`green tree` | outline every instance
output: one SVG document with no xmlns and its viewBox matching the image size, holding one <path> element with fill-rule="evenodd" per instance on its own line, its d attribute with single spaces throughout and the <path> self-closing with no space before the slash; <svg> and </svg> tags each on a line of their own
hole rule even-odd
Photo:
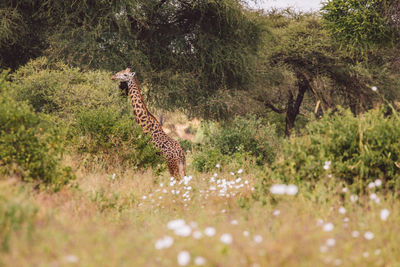
<svg viewBox="0 0 400 267">
<path fill-rule="evenodd" d="M 393 25 L 398 22 L 398 14 L 394 16 L 394 12 L 398 7 L 397 1 L 387 0 L 330 0 L 325 2 L 322 11 L 322 16 L 332 36 L 338 40 L 345 48 L 350 50 L 357 54 L 364 53 L 372 48 L 382 46 L 386 46 L 390 44 L 394 44 L 397 39 L 396 31 Z"/>
<path fill-rule="evenodd" d="M 220 95 L 228 91 L 247 89 L 254 77 L 254 59 L 261 42 L 263 27 L 259 22 L 257 14 L 244 9 L 240 0 L 194 0 L 190 1 L 180 0 L 175 1 L 169 0 L 79 1 L 69 0 L 65 1 L 49 0 L 42 1 L 26 0 L 17 3 L 10 0 L 0 5 L 0 9 L 4 12 L 13 11 L 16 15 L 6 21 L 19 26 L 18 19 L 24 22 L 26 34 L 10 35 L 13 31 L 10 25 L 2 35 L 2 40 L 23 40 L 19 49 L 24 57 L 16 61 L 16 48 L 7 51 L 2 49 L 1 60 L 2 67 L 12 67 L 25 63 L 28 58 L 44 54 L 53 60 L 62 60 L 71 65 L 86 68 L 106 69 L 115 71 L 130 65 L 136 70 L 144 85 L 143 88 L 148 100 L 164 108 L 183 108 L 193 115 L 198 115 L 208 118 L 219 118 L 227 116 L 227 107 L 220 99 Z M 32 43 L 35 50 L 30 53 L 31 37 L 39 44 Z"/>
</svg>

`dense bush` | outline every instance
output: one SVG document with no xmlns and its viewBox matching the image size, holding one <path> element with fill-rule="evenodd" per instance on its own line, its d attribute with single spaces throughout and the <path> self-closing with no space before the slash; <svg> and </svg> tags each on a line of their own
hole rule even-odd
<svg viewBox="0 0 400 267">
<path fill-rule="evenodd" d="M 118 95 L 117 85 L 110 80 L 110 73 L 102 71 L 91 71 L 83 72 L 77 68 L 73 68 L 61 63 L 49 64 L 47 58 L 39 58 L 18 69 L 12 76 L 13 82 L 13 93 L 17 100 L 26 100 L 32 105 L 36 112 L 50 113 L 64 117 L 72 115 L 77 112 L 83 107 L 90 109 L 100 106 L 108 106 L 115 103 L 122 102 Z"/>
<path fill-rule="evenodd" d="M 348 110 L 340 109 L 336 112 L 327 113 L 321 120 L 308 124 L 303 136 L 290 139 L 284 143 L 282 152 L 276 160 L 267 171 L 266 177 L 262 181 L 261 189 L 265 191 L 269 185 L 269 181 L 296 182 L 303 182 L 321 179 L 338 179 L 350 183 L 359 183 L 363 184 L 379 178 L 386 182 L 387 187 L 399 186 L 400 177 L 400 121 L 399 114 L 395 112 L 390 116 L 380 109 L 375 109 L 356 117 Z"/>
<path fill-rule="evenodd" d="M 243 162 L 246 158 L 250 159 L 254 159 L 256 164 L 261 165 L 267 163 L 271 163 L 279 146 L 279 142 L 280 138 L 277 136 L 275 126 L 266 124 L 260 119 L 253 117 L 236 117 L 233 121 L 223 123 L 219 125 L 214 123 L 203 124 L 202 129 L 203 133 L 202 148 L 194 156 L 193 166 L 199 171 L 208 171 L 215 167 L 217 163 L 223 164 L 229 162 L 235 161 L 238 163 Z"/>
<path fill-rule="evenodd" d="M 20 193 L 12 192 L 13 194 L 8 193 L 11 191 L 14 191 L 14 189 L 9 187 L 0 187 L 0 241 L 1 251 L 5 251 L 9 250 L 10 240 L 14 232 L 23 232 L 29 236 L 33 229 L 33 220 L 37 212 L 37 208 L 29 202 L 23 200 L 23 195 Z"/>
<path fill-rule="evenodd" d="M 50 120 L 42 115 L 34 113 L 26 103 L 16 101 L 8 95 L 6 87 L 2 87 L 0 98 L 0 171 L 3 173 L 19 175 L 24 181 L 34 181 L 44 185 L 49 186 L 56 190 L 68 183 L 73 176 L 69 167 L 62 166 L 61 161 L 63 150 L 63 145 L 60 131 L 56 128 L 54 123 Z"/>
<path fill-rule="evenodd" d="M 84 109 L 76 114 L 76 121 L 72 124 L 71 131 L 73 138 L 80 139 L 75 141 L 78 146 L 79 153 L 89 153 L 103 160 L 108 167 L 117 163 L 138 169 L 155 168 L 156 173 L 165 170 L 164 161 L 159 152 L 152 143 L 150 136 L 145 134 L 139 126 L 138 126 L 130 115 L 124 114 L 114 105 L 109 107 L 101 107 L 97 109 Z"/>
</svg>

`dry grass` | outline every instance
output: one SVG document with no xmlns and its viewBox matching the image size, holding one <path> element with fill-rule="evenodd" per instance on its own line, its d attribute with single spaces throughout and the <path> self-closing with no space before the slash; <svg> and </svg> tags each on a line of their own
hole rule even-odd
<svg viewBox="0 0 400 267">
<path fill-rule="evenodd" d="M 268 196 L 265 206 L 252 198 L 252 187 L 256 184 L 259 173 L 253 172 L 237 174 L 221 173 L 216 177 L 211 174 L 194 174 L 192 180 L 171 185 L 171 180 L 166 176 L 155 178 L 151 172 L 137 173 L 129 171 L 122 173 L 89 172 L 78 170 L 78 188 L 67 188 L 58 193 L 36 192 L 31 189 L 25 190 L 25 199 L 40 208 L 34 223 L 35 230 L 31 238 L 26 239 L 18 232 L 13 236 L 9 252 L 1 254 L 0 263 L 6 266 L 65 266 L 74 264 L 78 266 L 177 266 L 177 256 L 180 251 L 187 250 L 191 257 L 189 265 L 195 265 L 196 256 L 204 258 L 206 266 L 316 266 L 327 265 L 358 266 L 400 266 L 400 248 L 398 234 L 400 230 L 400 205 L 398 199 L 386 198 L 377 191 L 381 203 L 372 202 L 368 197 L 362 197 L 356 202 L 350 202 L 350 192 L 343 193 L 341 187 L 332 182 L 319 182 L 312 193 L 301 187 L 296 196 Z M 188 226 L 181 237 L 167 227 L 168 221 L 183 219 Z M 165 236 L 173 237 L 174 242 L 170 247 L 156 250 L 155 243 Z M 221 187 L 213 192 L 212 187 L 222 183 L 223 179 L 236 182 L 219 196 Z M 380 219 L 380 211 L 384 208 L 391 210 L 387 222 Z M 225 244 L 220 239 L 223 234 L 232 236 L 232 243 Z M 329 222 L 334 225 L 333 231 L 323 232 L 323 225 Z M 206 236 L 204 230 L 208 227 L 215 228 L 215 236 Z M 368 241 L 363 235 L 370 230 L 375 237 Z M 341 205 L 347 210 L 345 214 L 338 213 Z M 359 231 L 360 237 L 351 237 L 354 230 Z M 8 185 L 17 188 L 22 185 L 18 184 Z"/>
</svg>

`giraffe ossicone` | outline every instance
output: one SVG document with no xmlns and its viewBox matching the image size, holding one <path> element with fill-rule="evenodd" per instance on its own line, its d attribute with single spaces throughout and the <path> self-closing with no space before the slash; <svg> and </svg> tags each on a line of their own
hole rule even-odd
<svg viewBox="0 0 400 267">
<path fill-rule="evenodd" d="M 163 130 L 160 123 L 157 120 L 148 110 L 144 102 L 137 79 L 134 71 L 133 73 L 129 67 L 117 73 L 110 78 L 113 80 L 118 80 L 121 82 L 126 82 L 128 87 L 128 95 L 130 98 L 134 113 L 135 120 L 145 132 L 151 135 L 153 144 L 160 149 L 162 154 L 166 160 L 169 171 L 172 176 L 176 178 L 183 178 L 186 174 L 186 164 L 185 155 L 178 141 L 175 140 L 168 136 Z"/>
</svg>

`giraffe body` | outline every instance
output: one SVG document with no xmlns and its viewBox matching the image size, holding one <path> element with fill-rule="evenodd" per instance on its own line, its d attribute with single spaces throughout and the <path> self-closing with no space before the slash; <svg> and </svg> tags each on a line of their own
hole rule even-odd
<svg viewBox="0 0 400 267">
<path fill-rule="evenodd" d="M 185 174 L 186 168 L 185 155 L 179 143 L 167 135 L 163 130 L 160 124 L 157 120 L 148 110 L 145 104 L 134 72 L 131 72 L 129 68 L 121 71 L 111 77 L 111 79 L 123 82 L 127 82 L 128 90 L 128 94 L 130 98 L 134 113 L 135 120 L 145 132 L 151 135 L 153 144 L 160 149 L 162 154 L 166 160 L 170 175 L 176 178 L 182 178 Z"/>
</svg>

